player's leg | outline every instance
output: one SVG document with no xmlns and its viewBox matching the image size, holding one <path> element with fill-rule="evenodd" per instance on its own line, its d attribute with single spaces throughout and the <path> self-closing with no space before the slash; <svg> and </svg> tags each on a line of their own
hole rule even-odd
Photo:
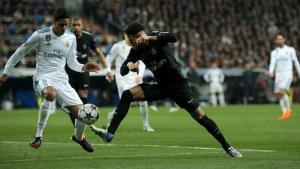
<svg viewBox="0 0 300 169">
<path fill-rule="evenodd" d="M 139 104 L 139 109 L 141 114 L 143 125 L 143 130 L 147 132 L 152 132 L 155 130 L 150 126 L 149 121 L 149 117 L 148 119 L 149 114 L 148 109 L 148 105 L 147 101 L 140 101 Z"/>
<path fill-rule="evenodd" d="M 43 101 L 42 104 L 39 109 L 39 113 L 37 123 L 37 128 L 35 138 L 29 144 L 31 147 L 36 148 L 36 149 L 40 147 L 42 143 L 43 132 L 45 128 L 49 117 L 51 113 L 53 113 L 55 110 L 55 102 L 56 94 L 55 89 L 52 85 L 51 87 L 49 80 L 43 79 L 45 80 L 42 80 L 34 82 L 34 87 L 36 92 L 43 97 Z"/>
<path fill-rule="evenodd" d="M 212 106 L 215 106 L 213 107 L 217 106 L 217 95 L 216 97 L 217 93 L 217 92 L 214 84 L 210 84 L 210 88 L 211 102 Z"/>
<path fill-rule="evenodd" d="M 224 106 L 225 104 L 225 99 L 223 87 L 220 83 L 218 87 L 218 97 L 220 105 Z"/>
<path fill-rule="evenodd" d="M 92 126 L 92 130 L 98 135 L 106 142 L 111 142 L 116 131 L 120 124 L 127 114 L 130 106 L 131 102 L 136 101 L 155 100 L 165 98 L 164 95 L 163 91 L 160 90 L 157 84 L 147 84 L 143 83 L 143 84 L 138 85 L 131 88 L 129 90 L 125 90 L 122 94 L 120 101 L 116 109 L 116 111 L 110 124 L 107 130 L 103 129 L 100 129 Z"/>
<path fill-rule="evenodd" d="M 124 82 L 121 80 L 117 78 L 116 79 L 116 80 L 118 92 L 119 99 L 121 100 L 122 92 L 123 94 L 124 89 L 125 85 L 124 87 Z M 108 113 L 107 118 L 107 127 L 109 126 L 116 111 L 116 109 L 114 109 L 114 110 Z"/>
<path fill-rule="evenodd" d="M 293 78 L 283 78 L 276 81 L 275 79 L 275 92 L 278 98 L 282 113 L 282 114 L 278 119 L 282 120 L 283 119 L 288 119 L 290 116 L 291 115 L 290 100 L 288 95 L 287 92 L 290 87 L 290 86 L 292 79 Z"/>
<path fill-rule="evenodd" d="M 68 113 L 69 113 L 71 117 L 75 118 L 74 124 L 74 128 L 75 130 L 73 135 L 72 136 L 72 140 L 81 145 L 81 146 L 85 151 L 92 152 L 94 151 L 93 147 L 87 141 L 84 135 L 86 127 L 86 124 L 85 124 L 77 119 L 79 110 L 82 105 L 83 104 L 75 90 L 68 84 L 64 85 L 61 85 L 57 87 L 57 101 L 59 101 L 64 109 L 66 109 Z"/>
<path fill-rule="evenodd" d="M 171 97 L 175 100 L 178 105 L 188 111 L 193 118 L 195 120 L 201 125 L 206 128 L 207 131 L 221 144 L 223 148 L 227 153 L 233 157 L 242 157 L 242 155 L 232 147 L 230 146 L 214 121 L 208 117 L 200 107 L 198 101 L 194 99 L 193 95 L 187 86 L 183 86 L 183 87 L 175 91 L 171 95 Z"/>
</svg>

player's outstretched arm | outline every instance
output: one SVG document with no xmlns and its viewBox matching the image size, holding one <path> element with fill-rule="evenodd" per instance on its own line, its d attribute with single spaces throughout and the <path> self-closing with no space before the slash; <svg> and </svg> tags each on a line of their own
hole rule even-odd
<svg viewBox="0 0 300 169">
<path fill-rule="evenodd" d="M 6 81 L 5 77 L 7 78 L 8 75 L 16 64 L 27 54 L 31 51 L 35 49 L 39 44 L 39 36 L 37 31 L 30 36 L 26 42 L 19 47 L 17 49 L 9 59 L 6 64 L 1 76 L 3 78 L 1 78 L 2 80 L 0 81 L 4 82 Z"/>
<path fill-rule="evenodd" d="M 177 39 L 175 35 L 169 32 L 165 32 L 153 31 L 151 34 L 151 36 L 156 36 L 158 41 L 163 42 L 161 43 L 166 43 L 170 42 L 173 43 L 177 41 Z"/>
<path fill-rule="evenodd" d="M 82 68 L 82 71 L 87 72 L 96 72 L 100 71 L 100 69 L 99 65 L 98 65 L 94 63 L 89 63 L 85 64 Z"/>
<path fill-rule="evenodd" d="M 128 71 L 133 71 L 137 72 L 138 70 L 138 64 L 136 63 L 138 60 L 137 54 L 135 50 L 133 49 L 131 49 L 129 54 L 127 58 L 123 63 L 120 69 L 120 74 L 123 76 L 127 75 L 130 72 Z"/>
<path fill-rule="evenodd" d="M 297 57 L 295 49 L 293 49 L 292 58 L 293 62 L 297 72 L 299 79 L 300 77 L 300 65 L 298 60 Z"/>
</svg>

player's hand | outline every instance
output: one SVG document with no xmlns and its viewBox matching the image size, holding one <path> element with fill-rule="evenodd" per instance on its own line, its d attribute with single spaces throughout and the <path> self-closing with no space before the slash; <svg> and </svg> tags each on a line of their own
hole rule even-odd
<svg viewBox="0 0 300 169">
<path fill-rule="evenodd" d="M 106 76 L 106 80 L 110 83 L 114 80 L 114 76 L 111 72 L 107 72 Z"/>
<path fill-rule="evenodd" d="M 2 86 L 7 80 L 7 75 L 3 74 L 1 74 L 0 77 L 0 86 Z"/>
<path fill-rule="evenodd" d="M 139 45 L 144 44 L 142 43 L 148 42 L 150 37 L 146 35 L 144 35 L 136 39 L 136 44 Z"/>
<path fill-rule="evenodd" d="M 83 71 L 88 72 L 96 72 L 100 71 L 100 69 L 99 65 L 92 63 L 88 63 L 84 65 L 82 69 Z"/>
<path fill-rule="evenodd" d="M 129 62 L 127 65 L 130 71 L 137 72 L 138 72 L 138 63 L 136 62 L 137 63 Z"/>
<path fill-rule="evenodd" d="M 143 78 L 142 77 L 138 75 L 135 80 L 137 84 L 142 84 L 143 82 Z"/>
</svg>

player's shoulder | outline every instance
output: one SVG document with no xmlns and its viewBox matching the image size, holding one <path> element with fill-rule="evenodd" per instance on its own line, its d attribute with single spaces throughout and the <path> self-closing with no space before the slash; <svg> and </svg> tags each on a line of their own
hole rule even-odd
<svg viewBox="0 0 300 169">
<path fill-rule="evenodd" d="M 39 34 L 50 33 L 51 31 L 51 27 L 43 27 L 45 28 L 38 29 L 36 32 Z"/>
<path fill-rule="evenodd" d="M 288 50 L 295 51 L 295 48 L 291 46 L 286 45 L 286 47 Z"/>
<path fill-rule="evenodd" d="M 67 37 L 76 39 L 76 37 L 74 33 L 69 30 L 66 30 L 65 32 L 65 36 L 67 36 Z"/>
</svg>

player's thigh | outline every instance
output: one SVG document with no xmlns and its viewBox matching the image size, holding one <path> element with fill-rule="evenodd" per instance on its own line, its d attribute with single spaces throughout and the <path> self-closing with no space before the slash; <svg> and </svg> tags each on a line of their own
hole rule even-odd
<svg viewBox="0 0 300 169">
<path fill-rule="evenodd" d="M 279 78 L 275 79 L 275 83 L 274 92 L 278 94 L 285 94 L 286 92 L 287 91 L 288 91 L 292 82 L 292 77 L 277 77 Z"/>
<path fill-rule="evenodd" d="M 138 85 L 142 90 L 143 91 L 144 99 L 144 100 L 149 101 L 153 101 L 167 98 L 167 94 L 166 93 L 161 87 L 161 86 L 154 82 L 148 82 L 150 83 L 146 82 L 148 83 L 143 83 Z"/>
<path fill-rule="evenodd" d="M 35 92 L 39 95 L 43 97 L 47 100 L 51 101 L 55 100 L 56 96 L 55 83 L 53 83 L 50 79 L 46 78 L 43 78 L 38 80 L 34 79 L 33 81 L 33 85 Z"/>
<path fill-rule="evenodd" d="M 171 91 L 170 95 L 171 99 L 172 99 L 182 108 L 183 108 L 189 112 L 193 112 L 194 111 L 199 107 L 199 103 L 197 99 L 192 92 L 188 86 L 187 85 L 176 89 L 173 90 L 175 91 Z"/>
<path fill-rule="evenodd" d="M 80 98 L 76 92 L 75 89 L 72 88 L 69 83 L 62 83 L 58 84 L 56 89 L 57 93 L 57 100 L 61 105 L 61 106 L 69 109 L 69 107 L 73 107 L 74 106 L 78 108 L 79 105 L 79 107 L 83 104 Z M 73 110 L 72 108 L 72 110 L 71 113 Z M 77 110 L 76 108 L 75 110 Z"/>
</svg>

